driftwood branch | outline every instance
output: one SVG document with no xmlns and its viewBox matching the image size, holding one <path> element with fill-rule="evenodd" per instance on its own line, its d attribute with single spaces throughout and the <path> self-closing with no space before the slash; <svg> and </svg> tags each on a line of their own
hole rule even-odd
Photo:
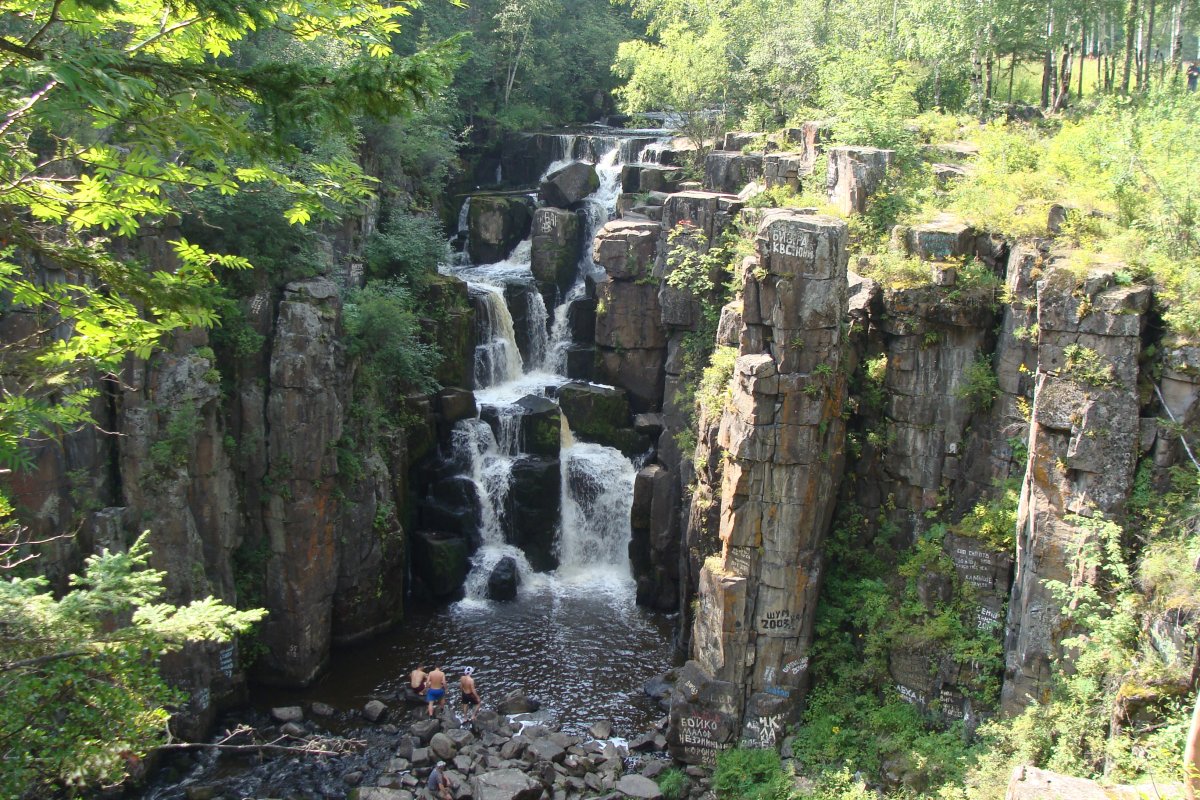
<svg viewBox="0 0 1200 800">
<path fill-rule="evenodd" d="M 283 755 L 306 756 L 334 756 L 360 749 L 366 746 L 366 742 L 358 739 L 327 738 L 302 739 L 286 735 L 280 736 L 268 742 L 234 743 L 236 739 L 247 736 L 252 738 L 256 730 L 247 726 L 241 726 L 226 732 L 224 737 L 215 742 L 172 742 L 154 747 L 153 751 L 176 751 L 215 750 L 223 752 L 261 755 L 266 753 Z"/>
</svg>

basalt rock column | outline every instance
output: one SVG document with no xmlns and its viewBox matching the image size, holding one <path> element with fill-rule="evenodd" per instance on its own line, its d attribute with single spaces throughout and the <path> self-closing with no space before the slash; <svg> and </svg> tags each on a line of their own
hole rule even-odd
<svg viewBox="0 0 1200 800">
<path fill-rule="evenodd" d="M 1002 708 L 1007 713 L 1017 713 L 1030 703 L 1046 699 L 1050 688 L 1051 662 L 1066 657 L 1060 642 L 1071 633 L 1060 613 L 1061 602 L 1046 585 L 1050 579 L 1072 585 L 1095 578 L 1074 568 L 1074 549 L 1095 538 L 1086 518 L 1113 518 L 1121 513 L 1132 486 L 1141 439 L 1137 382 L 1142 329 L 1152 293 L 1147 286 L 1118 286 L 1111 271 L 1094 271 L 1081 281 L 1066 270 L 1052 271 L 1038 286 L 1039 339 L 1036 384 L 1029 438 L 1029 457 L 1018 515 L 1017 568 L 1009 609 Z"/>
<path fill-rule="evenodd" d="M 728 453 L 721 493 L 721 557 L 710 559 L 701 572 L 698 610 L 693 629 L 693 657 L 715 679 L 735 684 L 741 710 L 741 741 L 756 746 L 772 746 L 785 721 L 792 719 L 807 685 L 809 648 L 821 572 L 821 547 L 830 522 L 843 463 L 845 427 L 841 414 L 846 395 L 842 321 L 847 312 L 846 224 L 835 218 L 783 211 L 764 214 L 756 236 L 757 265 L 746 272 L 742 334 L 730 400 L 721 422 L 720 443 Z"/>
</svg>

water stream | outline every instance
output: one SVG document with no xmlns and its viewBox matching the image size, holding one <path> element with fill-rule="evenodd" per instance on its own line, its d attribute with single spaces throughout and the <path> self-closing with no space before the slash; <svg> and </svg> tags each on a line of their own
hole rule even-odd
<svg viewBox="0 0 1200 800">
<path fill-rule="evenodd" d="M 616 208 L 622 161 L 637 157 L 620 138 L 562 137 L 562 160 L 549 165 L 547 173 L 577 158 L 594 162 L 600 177 L 600 188 L 584 202 L 585 245 L 574 285 L 555 309 L 546 310 L 530 269 L 531 243 L 526 239 L 501 263 L 474 265 L 461 256 L 442 270 L 466 280 L 477 314 L 474 374 L 480 417 L 457 422 L 450 444 L 479 498 L 479 549 L 473 554 L 462 600 L 432 611 L 410 611 L 401 627 L 366 646 L 336 653 L 330 671 L 303 695 L 342 707 L 359 707 L 371 696 L 387 696 L 402 689 L 409 670 L 419 663 L 438 662 L 455 678 L 461 666 L 473 666 L 486 706 L 510 689 L 523 688 L 544 703 L 536 717 L 580 731 L 597 719 L 611 719 L 619 736 L 642 732 L 661 712 L 640 692 L 643 681 L 671 665 L 670 620 L 637 607 L 628 551 L 635 465 L 616 449 L 574 440 L 563 417 L 559 462 L 561 511 L 554 550 L 560 566 L 553 572 L 535 573 L 521 549 L 508 541 L 508 499 L 517 465 L 528 456 L 521 452 L 523 397 L 551 397 L 565 381 L 565 352 L 571 343 L 566 316 L 569 302 L 585 295 L 585 278 L 597 269 L 591 258 L 591 241 Z M 516 602 L 498 603 L 487 600 L 487 579 L 499 560 L 508 557 L 516 561 L 521 580 Z M 291 693 L 276 691 L 265 697 L 276 703 L 287 700 Z M 464 209 L 458 224 L 464 229 L 468 212 Z M 524 337 L 525 358 L 517 344 Z"/>
</svg>

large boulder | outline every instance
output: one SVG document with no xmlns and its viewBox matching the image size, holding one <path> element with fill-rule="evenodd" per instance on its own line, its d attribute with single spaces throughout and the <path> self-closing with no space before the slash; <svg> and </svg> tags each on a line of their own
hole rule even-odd
<svg viewBox="0 0 1200 800">
<path fill-rule="evenodd" d="M 662 399 L 664 395 L 666 348 L 641 349 L 607 348 L 597 348 L 594 377 L 597 381 L 626 389 L 631 409 L 635 414 L 661 410 Z"/>
<path fill-rule="evenodd" d="M 528 200 L 524 198 L 493 195 L 477 195 L 472 197 L 468 217 L 468 254 L 473 262 L 482 264 L 498 262 L 506 258 L 513 248 L 530 233 L 532 215 Z"/>
<path fill-rule="evenodd" d="M 907 234 L 908 246 L 913 254 L 926 261 L 944 261 L 968 257 L 974 253 L 976 236 L 974 230 L 965 222 L 959 218 L 948 214 L 943 214 L 928 222 L 912 227 Z"/>
<path fill-rule="evenodd" d="M 613 788 L 622 795 L 640 800 L 661 800 L 663 793 L 655 781 L 641 775 L 629 774 L 621 777 Z"/>
<path fill-rule="evenodd" d="M 625 393 L 619 389 L 576 382 L 563 385 L 559 390 L 559 407 L 568 420 L 572 434 L 581 440 L 618 448 L 625 452 L 637 450 L 641 440 L 630 426 L 629 406 Z"/>
<path fill-rule="evenodd" d="M 867 147 L 843 147 L 833 147 L 829 151 L 829 167 L 827 175 L 827 188 L 830 201 L 844 214 L 865 212 L 868 199 L 880 186 L 895 155 L 894 151 Z"/>
<path fill-rule="evenodd" d="M 531 713 L 537 711 L 540 707 L 540 701 L 530 696 L 522 689 L 514 689 L 506 694 L 497 705 L 497 711 L 502 714 L 510 714 Z"/>
<path fill-rule="evenodd" d="M 437 532 L 417 531 L 413 538 L 413 575 L 419 577 L 434 597 L 441 598 L 451 597 L 459 592 L 468 572 L 469 564 L 467 540 L 461 536 Z"/>
<path fill-rule="evenodd" d="M 802 178 L 811 173 L 812 163 L 807 161 L 802 153 L 790 152 L 767 154 L 763 160 L 763 178 L 768 189 L 784 185 L 793 191 L 800 191 Z"/>
<path fill-rule="evenodd" d="M 740 152 L 714 151 L 708 154 L 705 161 L 704 187 L 710 191 L 737 194 L 749 183 L 762 176 L 763 166 L 763 154 L 744 154 Z"/>
<path fill-rule="evenodd" d="M 597 283 L 596 345 L 617 349 L 652 349 L 665 348 L 667 343 L 666 335 L 661 323 L 661 311 L 658 287 L 650 283 L 607 280 Z"/>
<path fill-rule="evenodd" d="M 520 582 L 520 576 L 516 561 L 511 557 L 506 556 L 499 561 L 489 576 L 487 586 L 487 597 L 493 601 L 504 602 L 515 600 Z"/>
<path fill-rule="evenodd" d="M 661 192 L 670 193 L 678 190 L 679 186 L 686 178 L 684 171 L 678 167 L 650 165 L 642 165 L 640 169 L 637 191 L 641 193 Z"/>
<path fill-rule="evenodd" d="M 546 176 L 539 189 L 539 197 L 545 205 L 566 209 L 576 206 L 586 197 L 599 187 L 599 177 L 593 165 L 581 162 L 574 162 Z"/>
<path fill-rule="evenodd" d="M 656 258 L 661 229 L 658 223 L 642 221 L 616 220 L 607 223 L 597 234 L 593 246 L 593 259 L 597 265 L 603 268 L 610 278 L 621 281 L 633 281 L 649 278 Z"/>
<path fill-rule="evenodd" d="M 521 441 L 522 451 L 529 454 L 554 457 L 558 455 L 561 439 L 561 417 L 559 407 L 552 401 L 544 397 L 528 395 L 519 400 L 517 404 L 522 409 L 521 424 Z"/>
<path fill-rule="evenodd" d="M 487 772 L 470 779 L 470 793 L 473 800 L 539 800 L 543 791 L 543 786 L 518 769 L 503 769 Z"/>
<path fill-rule="evenodd" d="M 580 256 L 582 252 L 582 226 L 577 213 L 556 208 L 539 208 L 534 212 L 531 263 L 531 269 L 547 308 L 554 308 L 556 298 L 564 296 L 575 280 Z"/>
<path fill-rule="evenodd" d="M 523 551 L 532 567 L 539 571 L 552 570 L 558 566 L 554 543 L 560 512 L 561 477 L 558 458 L 524 456 L 517 459 L 512 468 L 510 487 L 504 512 L 504 527 L 508 540 Z"/>
</svg>

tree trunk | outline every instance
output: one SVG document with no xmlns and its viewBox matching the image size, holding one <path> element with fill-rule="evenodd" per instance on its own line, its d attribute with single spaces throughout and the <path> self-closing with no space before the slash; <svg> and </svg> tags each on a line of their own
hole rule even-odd
<svg viewBox="0 0 1200 800">
<path fill-rule="evenodd" d="M 1078 81 L 1078 99 L 1082 101 L 1084 94 L 1084 74 L 1086 71 L 1086 56 L 1087 52 L 1086 41 L 1086 37 L 1087 25 L 1081 25 L 1080 46 L 1078 64 L 1078 70 L 1079 74 Z"/>
<path fill-rule="evenodd" d="M 1182 62 L 1184 19 L 1187 9 L 1187 0 L 1178 0 L 1175 12 L 1170 58 L 1175 77 L 1178 78 L 1182 71 Z"/>
<path fill-rule="evenodd" d="M 1041 95 L 1041 109 L 1049 108 L 1052 98 L 1053 87 L 1052 86 L 1055 76 L 1053 60 L 1052 38 L 1053 34 L 1053 7 L 1048 1 L 1046 12 L 1046 45 L 1043 58 L 1043 71 Z"/>
<path fill-rule="evenodd" d="M 1061 57 L 1060 74 L 1058 84 L 1060 89 L 1055 99 L 1053 110 L 1059 111 L 1065 108 L 1068 104 L 1073 61 L 1072 47 L 1064 43 Z"/>
<path fill-rule="evenodd" d="M 1139 18 L 1138 11 L 1138 0 L 1128 0 L 1125 23 L 1125 56 L 1121 90 L 1122 95 L 1129 95 L 1135 47 L 1136 43 L 1135 38 Z"/>
<path fill-rule="evenodd" d="M 1148 7 L 1147 22 L 1143 37 L 1143 73 L 1139 88 L 1144 92 L 1149 90 L 1152 60 L 1153 40 L 1156 6 L 1156 0 L 1148 0 Z"/>
<path fill-rule="evenodd" d="M 1007 96 L 1007 103 L 1011 106 L 1013 95 L 1013 89 L 1017 56 L 1015 52 L 1011 55 L 1010 64 L 1010 69 Z"/>
<path fill-rule="evenodd" d="M 1183 759 L 1185 772 L 1184 787 L 1187 800 L 1196 800 L 1200 795 L 1200 692 L 1198 692 L 1189 730 L 1187 735 Z"/>
<path fill-rule="evenodd" d="M 985 100 L 990 102 L 993 97 L 994 80 L 993 53 L 989 50 L 985 63 Z"/>
</svg>

